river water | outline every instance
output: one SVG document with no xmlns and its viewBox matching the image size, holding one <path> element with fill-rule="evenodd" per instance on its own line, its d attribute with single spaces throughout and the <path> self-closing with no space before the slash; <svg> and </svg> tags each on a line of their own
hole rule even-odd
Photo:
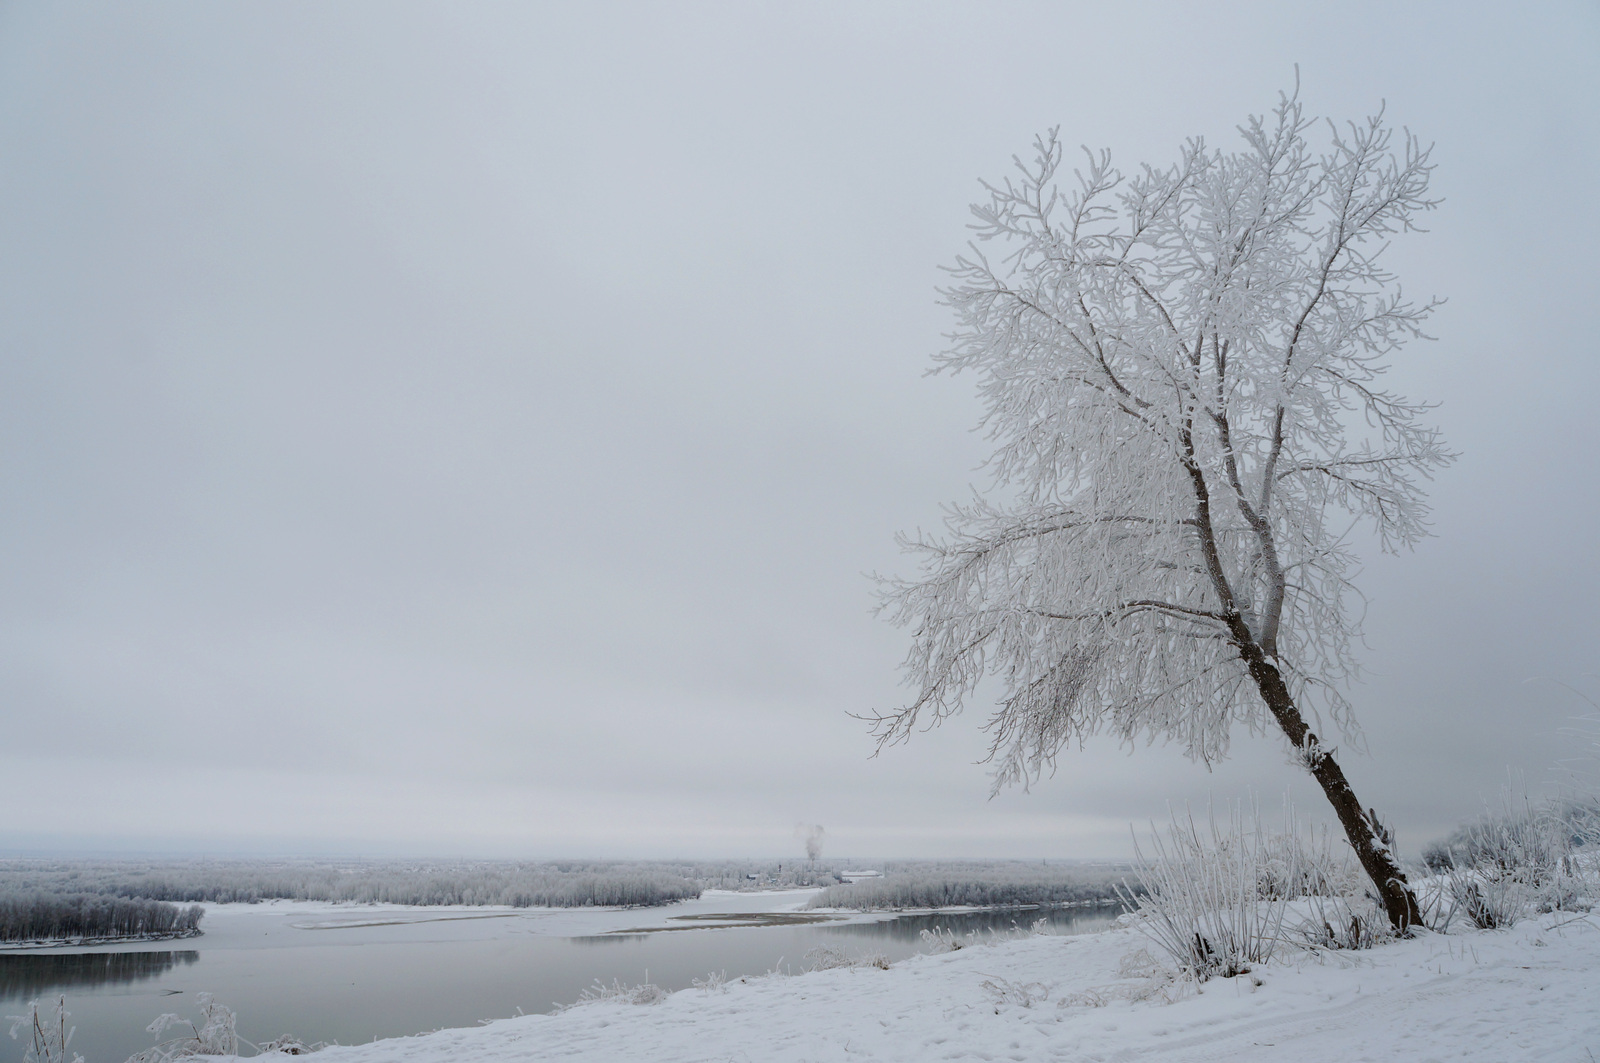
<svg viewBox="0 0 1600 1063">
<path fill-rule="evenodd" d="M 829 947 L 850 956 L 883 955 L 892 962 L 927 949 L 920 932 L 932 928 L 985 935 L 1045 918 L 1052 933 L 1081 933 L 1101 929 L 1115 918 L 1116 908 L 951 913 L 825 919 L 798 910 L 810 892 L 707 895 L 696 901 L 655 910 L 554 912 L 529 910 L 378 908 L 293 903 L 209 906 L 203 937 L 167 943 L 0 953 L 0 1015 L 18 1015 L 29 1001 L 64 994 L 77 1032 L 70 1046 L 90 1063 L 118 1063 L 156 1041 L 145 1027 L 162 1012 L 198 1019 L 197 994 L 207 992 L 237 1012 L 240 1037 L 255 1043 L 290 1033 L 303 1040 L 350 1044 L 453 1027 L 571 1004 L 594 982 L 653 983 L 671 992 L 715 972 L 729 979 L 807 969 L 810 951 Z M 0 1054 L 20 1059 L 24 1044 L 0 1042 Z"/>
</svg>

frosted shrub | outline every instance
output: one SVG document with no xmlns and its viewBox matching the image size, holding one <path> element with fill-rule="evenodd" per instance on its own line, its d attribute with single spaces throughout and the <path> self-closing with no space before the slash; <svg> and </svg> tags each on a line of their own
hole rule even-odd
<svg viewBox="0 0 1600 1063">
<path fill-rule="evenodd" d="M 201 1012 L 200 1023 L 183 1019 L 172 1013 L 162 1014 L 146 1028 L 158 1037 L 169 1029 L 187 1028 L 188 1033 L 181 1033 L 131 1057 L 126 1063 L 159 1063 L 185 1057 L 218 1055 L 237 1056 L 240 1043 L 236 1030 L 236 1015 L 232 1010 L 216 1002 L 210 993 L 200 993 L 197 998 Z"/>
<path fill-rule="evenodd" d="M 972 946 L 995 944 L 1003 941 L 1014 940 L 1050 933 L 1049 920 L 1044 917 L 1035 920 L 1025 928 L 1015 923 L 1008 929 L 989 928 L 986 935 L 977 931 L 970 931 L 964 935 L 958 935 L 949 928 L 938 927 L 920 930 L 920 937 L 929 952 L 934 954 L 951 952 Z"/>
<path fill-rule="evenodd" d="M 1366 887 L 1366 882 L 1346 843 L 1320 825 L 1303 832 L 1296 822 L 1292 807 L 1286 803 L 1287 828 L 1280 834 L 1269 836 L 1263 850 L 1264 869 L 1258 878 L 1258 896 L 1291 901 L 1289 921 L 1298 923 L 1296 943 L 1307 948 L 1343 950 L 1366 949 L 1394 940 L 1395 930 Z"/>
<path fill-rule="evenodd" d="M 1204 836 L 1190 815 L 1174 821 L 1165 841 L 1155 836 L 1153 860 L 1140 853 L 1135 869 L 1146 896 L 1125 895 L 1124 903 L 1136 912 L 1133 924 L 1158 943 L 1185 975 L 1202 981 L 1216 974 L 1227 977 L 1248 971 L 1253 964 L 1268 962 L 1282 941 L 1313 949 L 1365 949 L 1394 939 L 1395 933 L 1387 915 L 1364 887 L 1365 879 L 1345 844 L 1323 827 L 1302 831 L 1287 800 L 1284 831 L 1267 832 L 1254 806 L 1247 826 L 1238 806 L 1230 808 L 1226 824 L 1219 826 L 1214 815 Z"/>
<path fill-rule="evenodd" d="M 726 971 L 718 972 L 709 972 L 705 979 L 692 979 L 692 986 L 708 994 L 717 993 L 727 993 Z"/>
<path fill-rule="evenodd" d="M 816 971 L 852 967 L 852 959 L 840 949 L 830 946 L 818 946 L 807 951 L 803 958 L 805 971 Z"/>
<path fill-rule="evenodd" d="M 664 989 L 649 982 L 646 972 L 646 981 L 638 985 L 626 985 L 615 979 L 609 986 L 597 980 L 590 988 L 584 990 L 573 1005 L 563 1006 L 558 1005 L 558 1010 L 581 1005 L 612 1002 L 639 1005 L 649 1005 L 659 1003 L 669 995 Z"/>
<path fill-rule="evenodd" d="M 1279 899 L 1316 898 L 1344 898 L 1362 894 L 1366 881 L 1346 842 L 1320 826 L 1301 832 L 1292 805 L 1285 801 L 1285 830 L 1265 836 L 1257 878 L 1258 897 Z"/>
<path fill-rule="evenodd" d="M 287 1034 L 263 1043 L 257 1046 L 261 1055 L 279 1054 L 286 1055 L 301 1055 L 313 1053 L 327 1047 L 327 1042 L 319 1042 L 307 1043 L 296 1037 Z"/>
<path fill-rule="evenodd" d="M 1600 794 L 1586 798 L 1565 801 L 1554 809 L 1553 813 L 1570 846 L 1575 849 L 1600 845 Z"/>
<path fill-rule="evenodd" d="M 1368 949 L 1394 940 L 1395 934 L 1385 915 L 1369 897 L 1310 895 L 1304 899 L 1308 914 L 1300 927 L 1301 943 L 1317 949 L 1350 950 Z"/>
<path fill-rule="evenodd" d="M 1499 807 L 1425 850 L 1425 862 L 1436 874 L 1427 891 L 1429 926 L 1442 932 L 1458 915 L 1478 929 L 1506 927 L 1528 914 L 1585 907 L 1584 895 L 1593 891 L 1583 862 L 1575 855 L 1575 839 L 1581 841 L 1588 817 L 1575 806 L 1533 805 L 1518 785 L 1503 787 Z"/>
<path fill-rule="evenodd" d="M 1452 896 L 1462 914 L 1478 929 L 1496 929 L 1512 925 L 1527 910 L 1519 884 L 1509 877 L 1486 878 L 1470 871 L 1462 873 L 1454 873 L 1449 876 Z"/>
<path fill-rule="evenodd" d="M 957 951 L 973 943 L 971 934 L 963 937 L 957 936 L 951 929 L 936 927 L 921 930 L 919 936 L 930 953 L 936 954 Z"/>
<path fill-rule="evenodd" d="M 1252 964 L 1268 962 L 1283 939 L 1288 898 L 1282 895 L 1261 897 L 1260 886 L 1275 858 L 1257 812 L 1252 808 L 1252 824 L 1246 829 L 1238 806 L 1232 806 L 1222 827 L 1212 815 L 1205 838 L 1190 815 L 1174 819 L 1164 842 L 1159 833 L 1152 836 L 1150 859 L 1137 844 L 1134 871 L 1144 894 L 1135 898 L 1129 890 L 1124 902 L 1139 915 L 1134 925 L 1170 956 L 1185 973 L 1202 982 L 1215 975 L 1229 977 L 1249 971 Z M 1276 873 L 1292 882 L 1300 872 L 1297 865 L 1277 866 Z"/>
<path fill-rule="evenodd" d="M 890 962 L 885 955 L 877 953 L 851 957 L 840 949 L 829 946 L 820 946 L 808 950 L 804 955 L 805 971 L 817 971 L 844 968 L 873 968 L 885 970 L 890 969 Z"/>
<path fill-rule="evenodd" d="M 998 1014 L 1002 1005 L 1015 1005 L 1030 1009 L 1035 1004 L 1048 1000 L 1051 988 L 1043 983 L 1033 982 L 1015 982 L 1000 978 L 990 978 L 979 984 L 985 990 Z"/>
<path fill-rule="evenodd" d="M 1507 927 L 1533 912 L 1577 907 L 1581 900 L 1560 871 L 1548 877 L 1535 868 L 1509 869 L 1493 864 L 1475 866 L 1452 864 L 1441 871 L 1428 891 L 1429 927 L 1444 933 L 1457 915 L 1477 929 L 1495 929 Z"/>
<path fill-rule="evenodd" d="M 64 996 L 58 996 L 53 1014 L 47 1017 L 41 1014 L 39 1000 L 30 1001 L 27 1014 L 7 1017 L 12 1024 L 9 1033 L 12 1039 L 18 1039 L 19 1029 L 28 1028 L 29 1037 L 23 1058 L 24 1063 L 67 1063 L 67 1049 L 76 1029 L 67 1025 L 71 1014 L 65 1009 Z M 83 1056 L 73 1053 L 72 1063 L 83 1063 Z"/>
</svg>

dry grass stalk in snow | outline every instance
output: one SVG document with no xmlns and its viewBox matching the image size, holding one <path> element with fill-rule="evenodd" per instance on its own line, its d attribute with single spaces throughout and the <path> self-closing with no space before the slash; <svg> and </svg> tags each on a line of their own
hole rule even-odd
<svg viewBox="0 0 1600 1063">
<path fill-rule="evenodd" d="M 19 1030 L 27 1027 L 28 1039 L 23 1058 L 24 1063 L 68 1063 L 67 1051 L 76 1028 L 69 1025 L 70 1013 L 66 1010 L 64 996 L 58 995 L 53 1013 L 47 1017 L 41 1013 L 40 1002 L 36 1000 L 30 1002 L 27 1014 L 6 1017 L 12 1023 L 9 1032 L 12 1039 L 17 1039 Z M 71 1063 L 83 1063 L 82 1057 L 74 1053 Z"/>
</svg>

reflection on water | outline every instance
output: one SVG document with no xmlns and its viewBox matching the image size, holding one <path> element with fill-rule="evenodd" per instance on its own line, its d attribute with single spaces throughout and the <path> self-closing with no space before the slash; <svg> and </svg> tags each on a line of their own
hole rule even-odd
<svg viewBox="0 0 1600 1063">
<path fill-rule="evenodd" d="M 919 942 L 923 931 L 947 930 L 956 936 L 998 934 L 1016 930 L 1026 930 L 1042 919 L 1046 932 L 1061 934 L 1082 934 L 1104 929 L 1112 925 L 1123 909 L 1119 904 L 1080 907 L 1039 909 L 1010 909 L 966 912 L 937 912 L 902 915 L 884 922 L 849 924 L 831 928 L 832 933 L 914 943 Z"/>
<path fill-rule="evenodd" d="M 193 965 L 201 958 L 198 951 L 186 951 L 0 955 L 0 998 L 32 998 L 44 995 L 84 988 L 126 984 L 159 977 L 179 966 Z"/>
</svg>

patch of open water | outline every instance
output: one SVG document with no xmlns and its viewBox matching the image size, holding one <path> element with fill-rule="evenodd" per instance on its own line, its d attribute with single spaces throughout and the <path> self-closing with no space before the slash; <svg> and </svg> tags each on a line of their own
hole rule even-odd
<svg viewBox="0 0 1600 1063">
<path fill-rule="evenodd" d="M 31 999 L 51 1000 L 64 992 L 77 1033 L 70 1047 L 91 1063 L 119 1063 L 156 1040 L 144 1028 L 162 1012 L 198 1017 L 197 993 L 208 992 L 237 1012 L 240 1037 L 257 1043 L 288 1033 L 305 1040 L 349 1044 L 461 1026 L 572 1003 L 594 982 L 653 983 L 671 992 L 716 972 L 730 979 L 805 968 L 807 951 L 827 945 L 852 955 L 884 954 L 892 963 L 925 949 L 920 931 L 937 927 L 959 934 L 1005 930 L 1043 917 L 1057 934 L 1100 930 L 1115 918 L 1116 908 L 931 913 L 885 918 L 822 919 L 806 911 L 750 911 L 749 894 L 734 903 L 713 897 L 668 909 L 599 913 L 577 920 L 520 912 L 426 914 L 421 910 L 325 908 L 311 912 L 268 905 L 213 908 L 207 934 L 170 950 L 132 945 L 0 954 L 0 1015 L 17 1015 Z"/>
</svg>

